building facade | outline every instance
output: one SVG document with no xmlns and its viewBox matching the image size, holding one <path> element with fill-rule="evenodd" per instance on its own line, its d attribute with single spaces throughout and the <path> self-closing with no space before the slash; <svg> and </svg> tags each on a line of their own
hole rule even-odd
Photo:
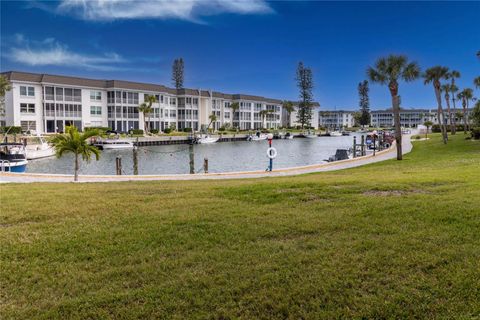
<svg viewBox="0 0 480 320">
<path fill-rule="evenodd" d="M 285 110 L 282 111 L 282 120 L 283 118 L 282 126 L 285 127 L 297 127 L 302 125 L 298 122 L 298 101 L 297 103 L 294 107 L 294 109 L 290 114 Z M 310 126 L 314 128 L 314 129 L 318 129 L 319 127 L 319 114 L 320 104 L 317 102 L 313 102 L 312 105 L 312 118 L 310 124 Z"/>
<path fill-rule="evenodd" d="M 430 121 L 434 124 L 439 124 L 437 108 L 432 108 L 430 109 L 402 109 L 400 112 L 400 121 L 401 127 L 410 128 L 415 128 L 419 125 L 423 125 L 426 121 Z M 394 118 L 392 109 L 371 111 L 371 126 L 379 128 L 388 128 L 394 126 Z M 457 107 L 454 111 L 452 107 L 450 111 L 452 120 L 455 119 L 456 124 L 463 124 L 463 120 L 457 116 L 457 112 L 463 114 L 463 109 Z M 450 117 L 446 109 L 443 110 L 445 124 L 450 125 Z M 466 116 L 469 120 L 472 108 L 466 110 Z"/>
<path fill-rule="evenodd" d="M 323 128 L 327 128 L 331 130 L 353 127 L 355 123 L 354 116 L 354 111 L 336 110 L 334 111 L 319 111 L 319 126 Z"/>
<path fill-rule="evenodd" d="M 7 92 L 5 98 L 5 114 L 0 117 L 0 126 L 21 126 L 23 131 L 42 133 L 63 132 L 66 126 L 73 125 L 82 130 L 88 127 L 108 127 L 114 130 L 124 132 L 134 129 L 143 129 L 146 120 L 150 129 L 162 130 L 173 127 L 182 130 L 188 128 L 197 131 L 208 126 L 215 129 L 228 125 L 244 130 L 266 128 L 279 128 L 282 122 L 281 100 L 242 94 L 228 94 L 198 89 L 182 89 L 178 90 L 161 85 L 117 80 L 102 80 L 54 75 L 19 72 L 13 71 L 2 73 L 11 83 L 12 89 Z M 155 96 L 157 102 L 152 105 L 153 112 L 144 119 L 144 115 L 137 108 L 151 95 Z M 229 106 L 236 101 L 240 106 L 238 111 L 233 112 Z M 260 110 L 270 110 L 265 116 L 261 116 Z M 216 115 L 216 121 L 211 123 L 211 114 Z"/>
</svg>

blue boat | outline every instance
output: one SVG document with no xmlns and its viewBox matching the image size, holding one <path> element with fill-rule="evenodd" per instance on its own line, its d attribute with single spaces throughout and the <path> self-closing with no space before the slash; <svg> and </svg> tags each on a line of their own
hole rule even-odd
<svg viewBox="0 0 480 320">
<path fill-rule="evenodd" d="M 14 172 L 18 173 L 25 172 L 26 168 L 28 162 L 26 158 L 26 150 L 24 145 L 19 143 L 0 143 L 0 172 Z"/>
</svg>

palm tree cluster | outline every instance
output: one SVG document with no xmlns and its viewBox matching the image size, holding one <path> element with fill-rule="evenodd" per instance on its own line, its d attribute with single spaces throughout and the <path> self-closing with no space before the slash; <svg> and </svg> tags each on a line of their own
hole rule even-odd
<svg viewBox="0 0 480 320">
<path fill-rule="evenodd" d="M 422 74 L 417 63 L 409 61 L 407 57 L 402 55 L 389 55 L 389 56 L 378 59 L 373 67 L 367 68 L 367 76 L 373 83 L 377 83 L 388 86 L 392 99 L 392 105 L 394 117 L 395 136 L 397 148 L 397 159 L 402 160 L 402 154 L 400 116 L 400 108 L 399 81 L 410 82 L 422 77 L 425 85 L 432 83 L 437 103 L 437 117 L 438 123 L 441 129 L 443 142 L 446 144 L 448 140 L 447 123 L 443 110 L 442 103 L 442 92 L 443 92 L 446 103 L 451 133 L 455 135 L 456 125 L 456 108 L 455 101 L 457 99 L 462 101 L 463 112 L 461 116 L 463 120 L 465 133 L 469 130 L 468 123 L 467 111 L 469 103 L 473 98 L 473 90 L 469 88 L 465 88 L 459 92 L 459 90 L 454 81 L 460 77 L 460 73 L 445 66 L 436 66 L 426 69 Z M 474 78 L 474 85 L 480 89 L 480 77 Z M 453 112 L 450 108 L 450 100 L 453 104 Z"/>
</svg>

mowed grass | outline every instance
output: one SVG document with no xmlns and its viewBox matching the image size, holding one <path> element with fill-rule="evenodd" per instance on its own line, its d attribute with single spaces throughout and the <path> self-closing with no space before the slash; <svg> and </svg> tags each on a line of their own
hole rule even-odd
<svg viewBox="0 0 480 320">
<path fill-rule="evenodd" d="M 402 161 L 389 161 L 343 171 L 291 177 L 244 180 L 181 182 L 136 182 L 93 184 L 43 184 L 1 185 L 0 254 L 0 319 L 144 319 L 153 318 L 176 319 L 271 319 L 400 318 L 469 319 L 480 317 L 480 142 L 466 140 L 460 132 L 445 147 L 437 136 L 428 141 L 414 142 L 414 151 Z"/>
</svg>

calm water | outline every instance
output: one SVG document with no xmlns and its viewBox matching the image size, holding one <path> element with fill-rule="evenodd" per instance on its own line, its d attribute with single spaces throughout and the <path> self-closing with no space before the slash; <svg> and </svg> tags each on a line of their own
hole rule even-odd
<svg viewBox="0 0 480 320">
<path fill-rule="evenodd" d="M 256 170 L 265 170 L 269 164 L 266 152 L 269 142 L 265 141 L 249 142 L 245 141 L 237 142 L 226 142 L 194 146 L 195 171 L 202 170 L 204 157 L 209 159 L 209 172 L 226 172 Z M 353 147 L 353 135 L 340 137 L 319 137 L 314 139 L 298 138 L 291 140 L 273 140 L 273 145 L 279 153 L 274 160 L 274 168 L 284 168 L 321 163 L 326 159 L 335 154 L 336 149 L 342 148 L 347 149 Z M 189 173 L 189 156 L 188 145 L 167 145 L 159 146 L 139 147 L 138 152 L 139 174 L 172 174 Z M 92 160 L 88 163 L 81 161 L 80 174 L 115 174 L 115 158 L 121 155 L 124 174 L 133 174 L 133 165 L 132 150 L 108 150 L 102 152 L 99 161 Z M 50 158 L 29 161 L 26 172 L 70 174 L 73 170 L 73 156 L 67 155 L 60 159 Z"/>
</svg>

